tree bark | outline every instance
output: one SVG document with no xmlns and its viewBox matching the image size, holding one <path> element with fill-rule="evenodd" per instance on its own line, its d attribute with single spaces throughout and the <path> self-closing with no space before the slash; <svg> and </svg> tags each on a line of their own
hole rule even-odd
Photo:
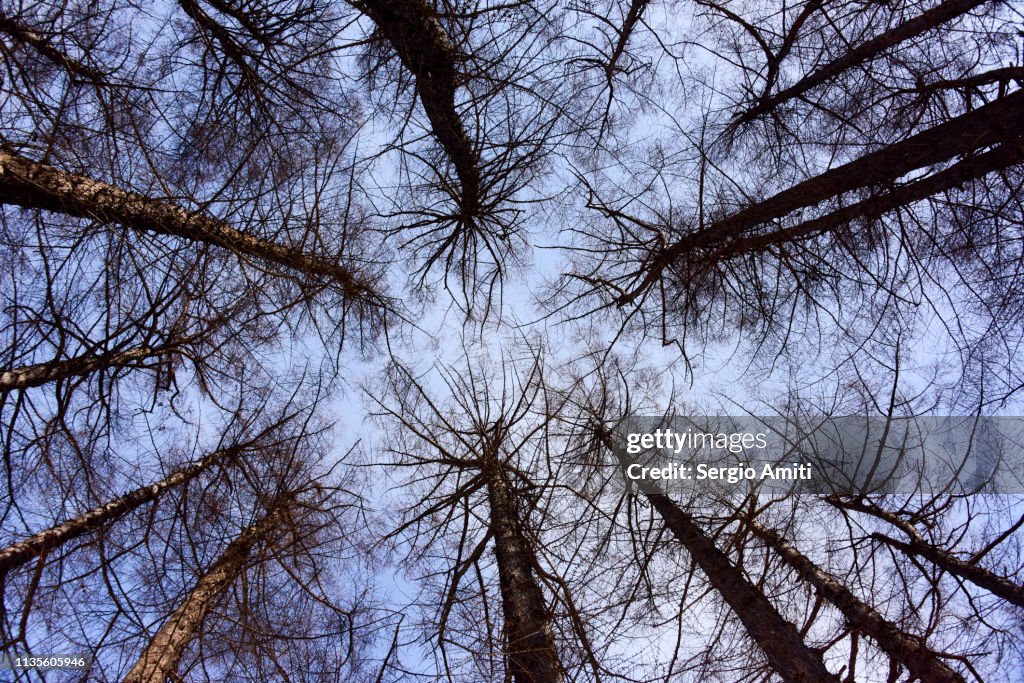
<svg viewBox="0 0 1024 683">
<path fill-rule="evenodd" d="M 361 0 L 352 4 L 374 21 L 380 31 L 396 51 L 404 66 L 415 78 L 416 89 L 435 136 L 454 166 L 461 188 L 460 208 L 463 215 L 471 217 L 479 214 L 481 201 L 481 180 L 477 155 L 455 107 L 457 53 L 435 10 L 424 0 Z"/>
<path fill-rule="evenodd" d="M 622 28 L 618 30 L 619 37 L 607 64 L 606 69 L 606 73 L 609 81 L 612 79 L 617 69 L 617 63 L 624 52 L 628 42 L 648 3 L 648 0 L 631 0 L 630 7 L 624 20 Z"/>
<path fill-rule="evenodd" d="M 122 351 L 85 354 L 64 360 L 56 360 L 28 366 L 17 367 L 0 373 L 0 393 L 33 387 L 74 376 L 83 376 L 104 368 L 112 368 L 128 366 L 137 366 L 148 359 L 160 358 L 176 351 L 177 345 L 167 345 L 155 348 L 146 346 L 135 347 Z"/>
<path fill-rule="evenodd" d="M 752 532 L 783 559 L 805 581 L 813 586 L 820 596 L 835 606 L 844 616 L 848 624 L 854 631 L 872 638 L 881 650 L 904 666 L 914 678 L 930 683 L 963 683 L 964 678 L 941 660 L 922 638 L 906 633 L 852 593 L 840 580 L 823 570 L 777 533 L 752 520 L 746 520 L 745 524 Z"/>
<path fill-rule="evenodd" d="M 820 655 L 807 646 L 792 623 L 785 620 L 761 591 L 750 583 L 742 573 L 685 512 L 665 494 L 645 491 L 644 494 L 663 519 L 667 527 L 684 546 L 712 585 L 745 626 L 747 632 L 763 651 L 773 669 L 786 681 L 792 683 L 819 683 L 827 681 L 839 683 L 839 679 L 826 668 Z"/>
<path fill-rule="evenodd" d="M 248 60 L 258 58 L 236 42 L 227 30 L 202 9 L 200 4 L 194 0 L 178 0 L 178 4 L 182 9 L 195 23 L 199 31 L 205 34 L 210 39 L 216 42 L 225 55 L 239 68 L 243 78 L 252 88 L 259 88 L 261 84 Z"/>
<path fill-rule="evenodd" d="M 906 40 L 916 37 L 990 1 L 986 0 L 948 0 L 912 19 L 908 20 L 852 49 L 841 57 L 818 68 L 791 86 L 773 95 L 767 93 L 751 107 L 736 117 L 736 123 L 745 123 L 771 111 L 784 102 L 801 96 L 816 87 L 859 65 L 874 59 L 886 50 Z"/>
<path fill-rule="evenodd" d="M 15 40 L 31 47 L 53 64 L 66 70 L 72 75 L 99 85 L 105 81 L 105 75 L 99 71 L 90 67 L 66 54 L 53 45 L 47 38 L 38 31 L 20 22 L 14 18 L 0 14 L 0 31 Z"/>
<path fill-rule="evenodd" d="M 299 250 L 244 233 L 221 221 L 201 213 L 188 210 L 167 201 L 157 200 L 137 193 L 126 191 L 107 183 L 65 171 L 4 151 L 0 151 L 0 204 L 52 211 L 66 215 L 119 224 L 134 231 L 170 235 L 223 248 L 243 258 L 256 258 L 278 264 L 317 280 L 328 280 L 335 283 L 346 297 L 355 302 L 381 308 L 387 306 L 385 298 L 375 291 L 373 284 L 364 276 L 336 263 L 307 255 Z"/>
<path fill-rule="evenodd" d="M 158 482 L 140 487 L 122 496 L 48 529 L 39 532 L 22 541 L 15 543 L 0 551 L 0 583 L 9 572 L 36 557 L 49 552 L 67 542 L 110 524 L 135 509 L 149 502 L 156 500 L 167 490 L 182 486 L 224 459 L 240 452 L 240 447 L 230 447 L 213 452 L 193 464 L 178 470 Z"/>
<path fill-rule="evenodd" d="M 642 493 L 661 517 L 675 538 L 685 547 L 707 578 L 710 584 L 730 607 L 743 624 L 749 636 L 761 648 L 773 670 L 789 683 L 839 683 L 839 678 L 827 670 L 821 656 L 808 647 L 793 624 L 786 621 L 762 591 L 756 588 L 700 528 L 693 519 L 663 492 L 656 482 L 644 481 L 641 487 Z M 607 432 L 598 432 L 599 439 L 616 455 L 624 475 L 631 462 L 619 449 L 615 449 Z"/>
<path fill-rule="evenodd" d="M 745 233 L 759 226 L 781 218 L 797 210 L 809 208 L 849 192 L 893 182 L 908 173 L 992 146 L 999 146 L 988 154 L 969 162 L 958 171 L 939 180 L 924 178 L 911 192 L 922 193 L 932 182 L 937 192 L 953 184 L 954 174 L 963 173 L 965 179 L 982 174 L 986 163 L 999 168 L 1019 157 L 1024 138 L 1024 89 L 1018 91 L 957 117 L 813 177 L 775 195 L 751 205 L 701 230 L 685 236 L 663 250 L 651 263 L 645 277 L 635 288 L 619 297 L 618 302 L 622 306 L 634 300 L 656 281 L 667 267 L 690 252 L 704 248 L 715 249 L 741 239 L 758 239 Z M 822 218 L 821 228 L 835 229 L 847 223 L 837 217 L 832 222 Z M 900 196 L 894 193 L 889 199 L 895 201 Z"/>
<path fill-rule="evenodd" d="M 838 230 L 856 220 L 875 220 L 888 212 L 960 186 L 965 183 L 1024 162 L 1024 142 L 1002 144 L 985 153 L 968 157 L 942 171 L 874 195 L 817 218 L 802 222 L 792 226 L 757 235 L 740 237 L 711 252 L 710 260 L 717 261 L 732 258 L 744 254 L 760 251 L 772 245 L 789 243 Z"/>
<path fill-rule="evenodd" d="M 200 579 L 181 604 L 155 634 L 135 664 L 124 679 L 124 683 L 164 683 L 175 674 L 185 647 L 196 636 L 204 621 L 218 599 L 243 571 L 254 547 L 281 524 L 287 507 L 279 501 L 261 520 L 243 530 L 239 536 L 231 542 L 214 564 Z"/>
<path fill-rule="evenodd" d="M 485 466 L 490 514 L 490 527 L 494 537 L 503 607 L 505 634 L 507 640 L 509 669 L 515 683 L 556 683 L 561 680 L 561 670 L 550 625 L 550 616 L 543 593 L 534 575 L 537 560 L 530 540 L 524 535 L 514 498 L 496 455 L 491 453 Z"/>
<path fill-rule="evenodd" d="M 643 481 L 640 490 L 674 536 L 680 542 L 707 577 L 708 581 L 737 616 L 748 634 L 765 654 L 772 669 L 788 683 L 841 682 L 827 670 L 820 655 L 807 646 L 794 625 L 786 621 L 763 592 L 754 586 L 682 508 L 666 495 L 656 481 Z M 599 427 L 596 435 L 618 460 L 624 476 L 632 462 L 612 443 L 610 434 Z"/>
<path fill-rule="evenodd" d="M 835 507 L 864 513 L 887 522 L 900 529 L 910 538 L 909 542 L 900 541 L 881 533 L 872 534 L 872 538 L 881 542 L 908 555 L 920 556 L 949 573 L 976 585 L 1007 601 L 1020 607 L 1024 607 L 1024 587 L 981 566 L 961 559 L 945 550 L 926 541 L 912 524 L 895 514 L 864 500 L 847 500 L 831 496 L 826 499 Z"/>
</svg>

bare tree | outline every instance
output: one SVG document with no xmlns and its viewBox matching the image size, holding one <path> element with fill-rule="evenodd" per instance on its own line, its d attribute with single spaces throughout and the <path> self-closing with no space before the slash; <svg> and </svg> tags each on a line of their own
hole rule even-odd
<svg viewBox="0 0 1024 683">
<path fill-rule="evenodd" d="M 780 417 L 848 414 L 888 420 L 938 414 L 1010 415 L 1024 391 L 1019 351 L 1024 333 L 1024 77 L 1018 5 L 994 0 L 772 1 L 524 0 L 173 0 L 155 3 L 8 1 L 0 9 L 0 450 L 0 638 L 4 655 L 70 650 L 94 654 L 96 680 L 344 680 L 667 681 L 1013 680 L 1024 657 L 1020 628 L 1024 596 L 1019 495 L 947 488 L 899 495 L 641 487 L 625 480 L 615 425 L 626 416 L 761 406 Z M 346 390 L 365 387 L 366 424 Z"/>
<path fill-rule="evenodd" d="M 287 510 L 286 502 L 274 501 L 264 516 L 252 525 L 245 528 L 236 539 L 232 541 L 214 564 L 201 577 L 182 603 L 170 616 L 153 637 L 138 660 L 125 677 L 124 681 L 159 683 L 175 675 L 182 652 L 189 641 L 194 638 L 215 601 L 242 572 L 249 557 L 257 543 L 266 540 L 270 533 L 280 526 Z"/>
<path fill-rule="evenodd" d="M 973 554 L 966 560 L 949 551 L 926 540 L 910 520 L 915 516 L 913 512 L 905 517 L 887 510 L 871 499 L 830 496 L 828 502 L 842 511 L 853 511 L 863 513 L 884 521 L 898 529 L 909 537 L 908 542 L 896 539 L 881 531 L 873 532 L 871 538 L 911 556 L 920 556 L 943 570 L 972 583 L 1017 606 L 1024 606 L 1024 589 L 1021 585 L 978 564 L 979 560 L 989 551 L 1010 536 L 1018 526 L 1019 522 L 991 540 L 984 549 Z"/>
<path fill-rule="evenodd" d="M 840 580 L 821 569 L 775 531 L 749 519 L 744 522 L 754 535 L 776 552 L 806 581 L 812 584 L 822 597 L 835 605 L 845 616 L 852 630 L 874 639 L 879 647 L 904 666 L 917 679 L 930 681 L 964 681 L 963 677 L 947 665 L 920 639 L 905 633 L 852 593 Z"/>
<path fill-rule="evenodd" d="M 764 75 L 764 86 L 762 94 L 745 110 L 737 114 L 737 122 L 746 123 L 773 110 L 786 101 L 798 98 L 809 91 L 850 70 L 876 58 L 886 50 L 897 46 L 901 43 L 936 29 L 943 24 L 984 4 L 986 0 L 964 0 L 943 2 L 874 36 L 862 43 L 851 46 L 837 58 L 819 66 L 792 85 L 786 87 L 775 93 L 771 92 L 777 82 L 781 64 L 793 46 L 799 33 L 810 15 L 821 9 L 825 2 L 806 2 L 790 27 L 779 50 L 775 52 L 766 48 L 767 71 Z M 729 18 L 738 22 L 764 45 L 764 41 L 759 32 L 734 14 L 728 13 Z M 729 12 L 711 3 L 705 3 L 715 11 Z"/>
<path fill-rule="evenodd" d="M 796 627 L 782 616 L 761 591 L 747 580 L 726 554 L 716 547 L 713 540 L 703 531 L 689 514 L 662 491 L 658 484 L 644 482 L 642 493 L 664 522 L 665 526 L 688 551 L 722 599 L 733 609 L 751 637 L 764 652 L 772 668 L 786 681 L 839 681 L 825 666 L 820 655 L 805 644 Z M 632 463 L 614 447 L 611 437 L 601 425 L 596 425 L 598 439 L 610 450 L 615 449 L 623 471 Z"/>
<path fill-rule="evenodd" d="M 531 519 L 538 496 L 537 487 L 529 475 L 532 442 L 544 428 L 543 422 L 536 426 L 533 401 L 539 397 L 542 368 L 539 356 L 523 374 L 503 369 L 503 388 L 491 388 L 487 369 L 473 368 L 468 360 L 465 369 L 443 368 L 441 376 L 450 393 L 446 400 L 435 398 L 409 370 L 398 365 L 392 371 L 390 392 L 398 399 L 395 404 L 380 403 L 388 430 L 408 430 L 408 440 L 399 434 L 391 450 L 401 457 L 400 463 L 423 471 L 419 476 L 434 479 L 433 493 L 417 505 L 399 529 L 417 532 L 412 544 L 428 548 L 441 542 L 446 529 L 461 529 L 460 550 L 444 586 L 444 599 L 437 617 L 438 641 L 444 656 L 450 636 L 450 615 L 461 606 L 462 583 L 472 571 L 482 583 L 487 573 L 481 556 L 492 543 L 501 600 L 502 650 L 507 676 L 518 683 L 562 680 L 562 667 L 554 638 L 550 597 L 546 597 L 541 577 L 549 573 L 539 558 L 538 540 Z M 477 497 L 485 501 L 487 511 L 478 528 L 468 517 Z M 444 515 L 439 527 L 419 528 L 433 517 Z M 486 589 L 479 597 L 487 604 Z"/>
<path fill-rule="evenodd" d="M 526 246 L 524 218 L 530 182 L 540 176 L 551 148 L 559 136 L 560 102 L 553 76 L 558 67 L 543 50 L 543 39 L 557 40 L 555 3 L 512 2 L 490 7 L 487 3 L 409 2 L 359 0 L 349 3 L 373 23 L 364 41 L 368 46 L 363 60 L 374 91 L 384 92 L 382 108 L 393 111 L 398 100 L 399 133 L 393 145 L 400 153 L 401 174 L 409 179 L 400 197 L 384 197 L 381 213 L 417 265 L 414 281 L 420 290 L 437 281 L 471 316 L 483 318 L 500 311 L 501 289 L 509 270 L 519 263 Z M 427 120 L 417 127 L 419 108 Z M 435 142 L 424 149 L 423 136 Z"/>
</svg>

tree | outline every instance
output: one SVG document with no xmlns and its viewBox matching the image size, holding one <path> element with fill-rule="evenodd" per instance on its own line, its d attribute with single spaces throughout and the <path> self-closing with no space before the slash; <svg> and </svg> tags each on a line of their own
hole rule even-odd
<svg viewBox="0 0 1024 683">
<path fill-rule="evenodd" d="M 966 561 L 949 552 L 926 541 L 910 521 L 881 507 L 875 501 L 835 496 L 828 498 L 829 503 L 844 511 L 862 512 L 887 522 L 909 536 L 909 542 L 894 539 L 883 532 L 874 532 L 871 537 L 910 556 L 920 556 L 935 564 L 943 570 L 992 592 L 1004 600 L 1018 606 L 1024 606 L 1024 589 L 1020 584 L 980 566 L 978 562 L 984 555 L 1012 533 L 1018 526 L 1017 522 L 987 544 L 986 548 L 974 554 Z"/>
<path fill-rule="evenodd" d="M 5 655 L 71 651 L 94 655 L 96 680 L 440 680 L 575 681 L 746 680 L 1016 680 L 1024 664 L 1020 491 L 1000 480 L 893 491 L 733 489 L 635 485 L 617 428 L 637 416 L 762 412 L 787 435 L 809 417 L 845 415 L 886 422 L 962 414 L 983 421 L 1020 412 L 1024 301 L 1024 76 L 1017 5 L 997 0 L 796 1 L 482 0 L 177 0 L 155 3 L 41 1 L 0 6 L 0 520 L 0 637 Z M 814 440 L 791 439 L 785 452 L 825 458 Z M 1011 439 L 993 448 L 987 456 L 1013 456 Z"/>
<path fill-rule="evenodd" d="M 160 628 L 124 679 L 133 683 L 149 681 L 159 683 L 174 675 L 183 651 L 189 640 L 195 637 L 213 603 L 240 575 L 249 556 L 258 542 L 265 540 L 274 529 L 280 526 L 287 510 L 286 503 L 275 501 L 265 515 L 254 524 L 246 528 L 228 546 L 211 568 L 202 576 L 183 602 Z"/>
<path fill-rule="evenodd" d="M 429 490 L 398 528 L 411 533 L 417 556 L 442 543 L 447 533 L 459 533 L 459 552 L 445 580 L 439 614 L 435 616 L 438 644 L 445 659 L 451 630 L 449 623 L 453 611 L 464 609 L 460 595 L 467 591 L 462 584 L 472 572 L 483 589 L 477 597 L 489 614 L 488 570 L 482 556 L 492 544 L 500 597 L 503 665 L 493 673 L 509 677 L 517 683 L 562 681 L 562 667 L 554 638 L 551 607 L 540 582 L 547 572 L 540 559 L 539 543 L 532 519 L 540 485 L 531 480 L 528 461 L 544 454 L 532 450 L 543 445 L 544 420 L 537 424 L 533 402 L 544 388 L 539 384 L 542 362 L 538 354 L 521 374 L 516 369 L 502 378 L 500 388 L 488 376 L 488 369 L 474 368 L 469 358 L 463 368 L 441 368 L 442 379 L 450 393 L 443 404 L 407 369 L 398 365 L 392 370 L 390 394 L 399 397 L 395 404 L 380 404 L 387 431 L 398 432 L 392 449 L 401 465 L 418 469 L 415 478 L 433 480 Z"/>
<path fill-rule="evenodd" d="M 963 677 L 944 663 L 919 639 L 905 633 L 878 613 L 874 608 L 860 600 L 835 577 L 822 570 L 777 533 L 753 520 L 745 521 L 752 533 L 778 553 L 805 580 L 812 584 L 823 598 L 834 604 L 846 617 L 852 630 L 872 638 L 895 660 L 899 661 L 912 675 L 923 680 L 948 681 L 964 681 Z"/>
</svg>

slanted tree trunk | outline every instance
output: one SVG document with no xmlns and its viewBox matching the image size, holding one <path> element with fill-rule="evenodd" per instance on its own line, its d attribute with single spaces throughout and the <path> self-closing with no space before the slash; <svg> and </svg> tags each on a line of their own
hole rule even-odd
<svg viewBox="0 0 1024 683">
<path fill-rule="evenodd" d="M 611 81 L 618 67 L 617 64 L 625 50 L 628 42 L 636 26 L 639 22 L 648 3 L 648 0 L 631 0 L 630 6 L 623 23 L 622 28 L 617 30 L 619 36 L 608 62 L 605 68 L 608 80 Z"/>
<path fill-rule="evenodd" d="M 461 188 L 460 208 L 465 216 L 474 216 L 479 212 L 481 200 L 481 181 L 477 155 L 455 108 L 456 76 L 456 50 L 432 6 L 424 0 L 359 0 L 351 3 L 372 20 L 397 53 L 404 66 L 415 78 L 416 90 L 435 136 L 454 166 Z"/>
<path fill-rule="evenodd" d="M 855 220 L 874 220 L 889 212 L 1017 164 L 1024 162 L 1024 143 L 999 145 L 987 152 L 969 157 L 925 178 L 900 185 L 887 191 L 881 192 L 822 216 L 774 231 L 729 241 L 720 249 L 711 251 L 710 260 L 723 260 L 763 250 L 773 245 L 789 243 L 842 229 Z"/>
<path fill-rule="evenodd" d="M 818 175 L 741 210 L 669 245 L 653 260 L 646 275 L 635 288 L 617 299 L 620 306 L 633 301 L 649 288 L 674 261 L 703 249 L 729 251 L 732 244 L 742 245 L 746 241 L 755 244 L 764 237 L 748 232 L 799 210 L 809 208 L 846 193 L 888 184 L 911 172 L 992 146 L 997 146 L 990 152 L 952 166 L 946 175 L 936 174 L 937 178 L 928 177 L 892 191 L 889 195 L 882 195 L 876 207 L 870 201 L 858 207 L 862 215 L 902 206 L 901 201 L 914 201 L 1019 161 L 1024 138 L 1024 90 L 1019 90 L 995 101 Z M 843 227 L 854 217 L 848 209 L 839 209 L 836 216 L 825 216 L 811 227 L 800 228 L 797 236 Z M 783 230 L 776 234 L 777 239 L 787 232 Z"/>
<path fill-rule="evenodd" d="M 908 20 L 852 49 L 833 61 L 822 65 L 796 83 L 773 95 L 766 92 L 755 104 L 735 118 L 738 123 L 745 123 L 771 111 L 784 102 L 797 98 L 848 70 L 875 58 L 887 50 L 906 40 L 916 37 L 990 1 L 986 0 L 947 0 L 918 16 Z"/>
<path fill-rule="evenodd" d="M 66 69 L 72 75 L 99 85 L 105 82 L 105 75 L 63 52 L 51 43 L 43 34 L 13 18 L 0 13 L 0 31 L 16 41 L 29 46 L 56 66 Z"/>
<path fill-rule="evenodd" d="M 1020 607 L 1024 607 L 1024 587 L 1010 580 L 972 562 L 961 559 L 945 550 L 926 541 L 911 523 L 888 511 L 866 500 L 842 499 L 836 496 L 830 496 L 827 500 L 835 507 L 864 513 L 887 522 L 900 529 L 910 538 L 909 542 L 900 541 L 881 533 L 872 533 L 872 538 L 908 555 L 922 557 L 947 572 L 976 585 L 1007 601 Z"/>
<path fill-rule="evenodd" d="M 56 360 L 27 366 L 17 367 L 0 373 L 0 393 L 37 386 L 74 376 L 83 376 L 104 368 L 114 368 L 128 366 L 137 366 L 147 360 L 157 359 L 177 351 L 177 344 L 171 344 L 158 347 L 140 346 L 121 351 L 98 353 L 88 353 L 64 360 Z"/>
<path fill-rule="evenodd" d="M 367 277 L 334 262 L 310 256 L 295 248 L 278 244 L 240 231 L 215 218 L 136 193 L 123 190 L 108 183 L 65 171 L 4 151 L 0 151 L 0 204 L 52 211 L 66 215 L 119 224 L 134 231 L 170 235 L 223 248 L 243 258 L 254 258 L 274 263 L 303 274 L 315 280 L 333 282 L 350 301 L 379 308 L 387 304 Z"/>
<path fill-rule="evenodd" d="M 203 574 L 181 604 L 155 634 L 135 664 L 124 679 L 124 683 L 164 683 L 175 674 L 185 647 L 198 633 L 206 617 L 225 590 L 241 575 L 255 546 L 281 525 L 287 508 L 285 503 L 277 502 L 261 520 L 243 530 L 239 536 L 233 540 L 209 570 Z"/>
<path fill-rule="evenodd" d="M 685 547 L 717 593 L 730 607 L 743 624 L 748 634 L 765 654 L 771 668 L 789 683 L 839 683 L 839 679 L 825 667 L 822 657 L 807 646 L 794 625 L 784 618 L 760 589 L 754 586 L 685 511 L 681 508 L 653 482 L 644 482 L 641 491 L 661 517 L 675 538 Z M 599 438 L 616 454 L 624 474 L 631 462 L 619 450 L 614 448 L 607 433 L 599 433 Z"/>
<path fill-rule="evenodd" d="M 494 538 L 503 608 L 505 637 L 507 641 L 509 670 L 515 683 L 556 683 L 561 680 L 561 670 L 550 625 L 551 618 L 543 592 L 535 577 L 536 558 L 531 541 L 524 534 L 515 497 L 496 454 L 491 452 L 485 465 L 485 472 L 490 513 L 490 527 Z"/>
<path fill-rule="evenodd" d="M 839 579 L 822 569 L 776 532 L 748 518 L 744 523 L 755 535 L 782 558 L 805 581 L 813 586 L 819 595 L 837 608 L 843 615 L 852 630 L 873 639 L 881 650 L 904 666 L 914 678 L 930 683 L 963 683 L 964 678 L 941 660 L 922 638 L 906 633 L 852 593 Z"/>
<path fill-rule="evenodd" d="M 39 532 L 0 551 L 0 581 L 11 571 L 31 560 L 85 534 L 108 525 L 140 506 L 156 500 L 168 490 L 184 485 L 229 456 L 238 455 L 241 447 L 230 447 L 213 452 L 193 464 L 178 470 L 159 481 L 136 489 L 122 496 L 48 529 Z"/>
<path fill-rule="evenodd" d="M 765 654 L 771 667 L 786 681 L 793 683 L 839 682 L 838 678 L 827 670 L 820 655 L 807 646 L 794 625 L 783 618 L 760 589 L 756 588 L 685 512 L 665 494 L 645 491 L 645 495 L 677 540 L 681 542 L 704 573 L 709 582 L 745 626 L 747 632 Z"/>
<path fill-rule="evenodd" d="M 744 231 L 782 217 L 799 209 L 809 208 L 838 195 L 892 181 L 914 171 L 1001 143 L 1019 144 L 1024 138 L 1024 91 L 1017 91 L 983 106 L 862 156 L 841 166 L 829 170 L 742 210 L 694 235 L 695 241 L 703 246 L 734 237 Z"/>
</svg>

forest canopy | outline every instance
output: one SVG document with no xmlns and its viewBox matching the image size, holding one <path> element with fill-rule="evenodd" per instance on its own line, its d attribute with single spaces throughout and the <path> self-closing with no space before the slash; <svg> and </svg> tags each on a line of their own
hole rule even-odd
<svg viewBox="0 0 1024 683">
<path fill-rule="evenodd" d="M 494 0 L 29 0 L 2 0 L 0 13 L 0 678 L 21 681 L 569 681 L 1020 681 L 1024 675 L 1024 428 L 1022 422 L 1024 319 L 1024 11 L 1008 0 Z M 877 426 L 842 434 L 863 465 L 844 486 L 764 487 L 741 475 L 705 488 L 634 480 L 655 429 L 728 415 L 766 420 L 755 444 L 799 469 L 827 454 L 803 426 L 835 417 Z M 915 485 L 872 487 L 889 449 L 913 463 L 908 425 L 933 425 L 952 415 L 970 472 L 920 469 Z M 717 462 L 746 472 L 743 436 L 705 429 L 726 438 Z M 630 419 L 651 426 L 621 438 Z"/>
</svg>

